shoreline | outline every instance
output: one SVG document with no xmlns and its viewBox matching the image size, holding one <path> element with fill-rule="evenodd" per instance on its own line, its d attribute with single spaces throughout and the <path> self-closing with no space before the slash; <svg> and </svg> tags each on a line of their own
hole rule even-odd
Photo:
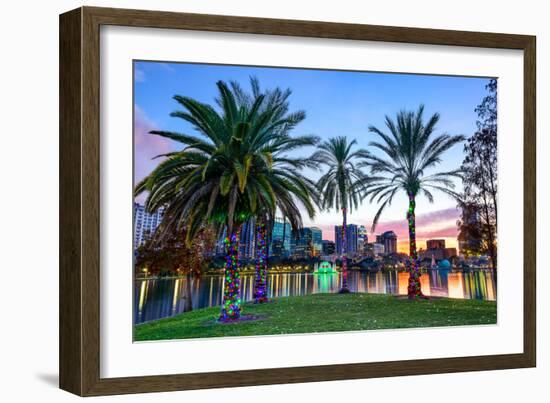
<svg viewBox="0 0 550 403">
<path fill-rule="evenodd" d="M 477 271 L 494 273 L 494 270 L 490 268 L 457 268 L 445 269 L 439 268 L 433 269 L 429 268 L 420 269 L 422 274 L 433 272 L 447 272 L 452 273 Z M 356 268 L 350 267 L 347 272 L 373 273 L 395 271 L 399 273 L 407 272 L 407 269 L 388 268 L 374 269 Z M 134 276 L 134 281 L 151 280 L 162 280 L 185 279 L 188 275 L 171 275 L 167 276 L 149 276 L 145 277 L 141 276 Z M 276 270 L 268 269 L 268 274 L 314 274 L 314 270 Z M 213 276 L 224 276 L 223 268 L 218 271 L 211 271 L 200 274 L 202 277 Z M 240 275 L 254 275 L 256 271 L 252 270 L 241 270 Z M 327 275 L 336 274 L 340 274 L 342 271 L 337 268 L 337 273 L 322 273 Z"/>
<path fill-rule="evenodd" d="M 134 341 L 145 341 L 221 337 L 272 335 L 352 331 L 473 325 L 489 325 L 497 323 L 496 301 L 470 300 L 439 298 L 411 301 L 392 295 L 359 293 L 343 294 L 331 293 L 275 298 L 266 304 L 243 303 L 243 314 L 251 315 L 260 319 L 236 321 L 231 323 L 217 323 L 220 307 L 202 308 L 166 318 L 148 321 L 134 326 Z"/>
</svg>

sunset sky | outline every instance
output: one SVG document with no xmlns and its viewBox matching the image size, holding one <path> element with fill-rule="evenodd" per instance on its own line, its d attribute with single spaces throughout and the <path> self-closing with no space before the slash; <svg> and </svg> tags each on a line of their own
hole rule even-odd
<svg viewBox="0 0 550 403">
<path fill-rule="evenodd" d="M 291 110 L 306 110 L 306 118 L 294 131 L 295 135 L 314 134 L 324 140 L 336 136 L 345 136 L 357 140 L 360 147 L 366 148 L 377 137 L 368 131 L 368 126 L 373 125 L 386 132 L 383 119 L 386 114 L 392 117 L 402 109 L 416 110 L 421 103 L 425 105 L 425 119 L 437 111 L 442 116 L 434 133 L 462 134 L 468 137 L 474 133 L 477 115 L 474 110 L 487 93 L 485 87 L 489 78 L 459 77 L 295 69 L 150 62 L 134 62 L 134 142 L 135 146 L 134 181 L 139 181 L 153 169 L 159 160 L 151 160 L 155 155 L 179 149 L 179 144 L 147 133 L 151 130 L 158 129 L 197 134 L 186 121 L 168 116 L 180 106 L 171 98 L 175 95 L 185 95 L 213 105 L 217 95 L 216 80 L 237 81 L 248 90 L 249 76 L 257 76 L 264 89 L 277 87 L 290 88 L 293 92 L 290 98 Z M 432 205 L 421 195 L 417 201 L 417 245 L 425 249 L 425 239 L 444 238 L 448 247 L 456 246 L 458 210 L 454 201 L 444 193 L 434 193 L 435 201 Z M 408 233 L 406 220 L 407 198 L 400 194 L 384 212 L 375 234 L 391 229 L 398 235 L 398 251 L 407 252 Z M 341 224 L 341 213 L 337 211 L 319 212 L 313 222 L 305 216 L 305 226 L 317 226 L 323 230 L 323 239 L 334 239 L 334 225 Z M 349 215 L 348 223 L 367 226 L 369 238 L 373 237 L 370 230 L 377 207 L 366 202 Z M 458 145 L 447 152 L 438 170 L 458 169 L 463 159 L 463 145 Z M 306 148 L 299 152 L 307 158 L 314 148 Z M 313 180 L 323 173 L 312 171 L 307 173 Z M 461 189 L 460 181 L 456 180 L 456 191 Z"/>
</svg>

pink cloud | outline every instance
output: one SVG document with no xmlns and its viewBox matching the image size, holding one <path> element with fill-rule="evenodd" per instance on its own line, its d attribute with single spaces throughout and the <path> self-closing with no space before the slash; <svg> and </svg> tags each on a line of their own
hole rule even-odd
<svg viewBox="0 0 550 403">
<path fill-rule="evenodd" d="M 172 146 L 170 140 L 157 136 L 149 134 L 149 131 L 159 129 L 156 125 L 145 113 L 139 106 L 135 105 L 134 108 L 134 182 L 137 183 L 149 174 L 158 164 L 163 158 L 153 159 L 157 155 L 166 153 L 172 151 Z M 139 197 L 139 201 L 143 201 L 143 197 Z"/>
<path fill-rule="evenodd" d="M 416 228 L 417 242 L 420 247 L 424 247 L 423 243 L 426 239 L 439 238 L 456 238 L 458 231 L 456 223 L 459 218 L 459 212 L 455 207 L 436 211 L 416 216 Z M 404 216 L 403 220 L 398 220 L 379 223 L 376 229 L 376 233 L 380 233 L 391 230 L 395 232 L 399 240 L 408 240 L 408 224 Z"/>
<path fill-rule="evenodd" d="M 417 243 L 419 247 L 424 247 L 425 239 L 442 238 L 449 240 L 456 240 L 458 232 L 456 223 L 459 218 L 459 211 L 455 208 L 434 211 L 429 213 L 417 215 L 416 220 Z M 384 221 L 379 222 L 376 228 L 375 234 L 371 234 L 370 227 L 367 227 L 370 241 L 375 239 L 375 235 L 391 230 L 395 232 L 398 238 L 398 243 L 404 243 L 408 242 L 408 226 L 405 216 L 402 220 Z M 323 239 L 334 240 L 334 225 L 326 224 L 322 224 L 317 226 L 323 230 Z"/>
</svg>

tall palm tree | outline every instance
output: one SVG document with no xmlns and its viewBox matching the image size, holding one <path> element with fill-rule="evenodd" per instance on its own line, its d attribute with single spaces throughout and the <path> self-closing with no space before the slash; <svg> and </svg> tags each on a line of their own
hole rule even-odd
<svg viewBox="0 0 550 403">
<path fill-rule="evenodd" d="M 288 153 L 302 147 L 314 145 L 319 141 L 316 137 L 311 136 L 291 137 L 290 133 L 305 117 L 305 111 L 290 112 L 289 98 L 292 93 L 290 89 L 282 90 L 278 88 L 262 91 L 259 82 L 256 78 L 251 78 L 251 92 L 246 92 L 237 82 L 231 82 L 232 91 L 236 96 L 237 103 L 240 108 L 250 109 L 258 97 L 263 96 L 265 99 L 259 109 L 260 113 L 277 105 L 276 111 L 271 118 L 272 129 L 271 130 L 272 140 L 270 152 L 271 156 L 271 163 L 262 167 L 268 170 L 264 173 L 277 183 L 275 209 L 270 205 L 263 204 L 256 215 L 256 257 L 254 291 L 254 298 L 256 303 L 267 302 L 267 288 L 268 248 L 270 235 L 275 221 L 276 210 L 281 212 L 284 218 L 289 220 L 293 229 L 297 230 L 302 227 L 301 215 L 294 201 L 298 200 L 307 206 L 308 215 L 313 218 L 314 211 L 311 204 L 312 199 L 317 201 L 316 186 L 299 172 L 306 167 L 314 168 L 314 163 L 308 159 L 292 157 Z M 286 120 L 285 124 L 277 124 L 282 120 Z"/>
<path fill-rule="evenodd" d="M 282 149 L 291 150 L 302 146 L 315 144 L 317 139 L 311 136 L 289 137 L 282 128 L 292 128 L 302 119 L 303 113 L 281 115 L 280 111 L 286 107 L 277 96 L 268 96 L 258 93 L 251 99 L 245 98 L 238 84 L 218 81 L 217 109 L 188 97 L 178 96 L 173 97 L 184 109 L 173 112 L 171 116 L 188 121 L 196 130 L 199 136 L 165 131 L 151 131 L 152 134 L 171 139 L 184 145 L 182 150 L 159 155 L 166 158 L 141 182 L 136 186 L 135 193 L 149 192 L 145 204 L 149 212 L 165 206 L 165 214 L 158 236 L 162 236 L 172 229 L 187 229 L 187 241 L 191 240 L 198 230 L 206 225 L 215 227 L 220 233 L 225 232 L 226 261 L 223 305 L 219 320 L 234 320 L 240 317 L 241 309 L 239 263 L 239 247 L 240 233 L 243 223 L 263 211 L 275 211 L 278 205 L 295 226 L 301 226 L 301 218 L 296 201 L 302 204 L 311 216 L 315 212 L 311 198 L 311 188 L 298 171 L 302 166 L 289 160 L 287 165 L 282 155 L 275 166 L 278 152 Z"/>
<path fill-rule="evenodd" d="M 354 149 L 357 143 L 355 139 L 349 143 L 346 137 L 334 137 L 320 144 L 317 151 L 312 158 L 316 162 L 329 168 L 316 183 L 321 196 L 320 205 L 322 209 L 341 209 L 342 213 L 341 246 L 342 268 L 342 286 L 339 293 L 350 293 L 347 278 L 347 213 L 358 207 L 361 200 L 361 196 L 370 180 L 358 166 L 368 153 L 363 149 Z"/>
<path fill-rule="evenodd" d="M 433 137 L 436 125 L 441 117 L 437 112 L 429 118 L 427 122 L 423 121 L 424 106 L 420 105 L 417 111 L 400 111 L 394 120 L 386 115 L 385 122 L 389 135 L 373 126 L 369 126 L 369 131 L 376 134 L 382 141 L 371 141 L 370 146 L 382 151 L 385 157 L 380 157 L 369 153 L 364 164 L 370 166 L 372 175 L 380 175 L 368 190 L 367 195 L 370 195 L 370 202 L 376 201 L 381 204 L 379 209 L 374 218 L 372 228 L 373 232 L 380 217 L 385 208 L 390 205 L 395 195 L 400 191 L 405 191 L 409 201 L 407 216 L 409 235 L 409 271 L 408 298 L 424 297 L 421 290 L 416 241 L 416 229 L 415 212 L 417 195 L 422 194 L 432 203 L 434 199 L 432 191 L 436 189 L 455 198 L 459 197 L 453 190 L 455 186 L 452 177 L 460 177 L 460 169 L 444 172 L 437 172 L 428 174 L 427 171 L 436 167 L 441 161 L 443 154 L 453 146 L 465 140 L 465 136 L 443 134 Z"/>
</svg>

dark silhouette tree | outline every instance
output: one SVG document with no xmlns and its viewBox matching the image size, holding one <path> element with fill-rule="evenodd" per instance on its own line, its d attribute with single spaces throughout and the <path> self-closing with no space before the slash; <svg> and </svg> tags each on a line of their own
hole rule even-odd
<svg viewBox="0 0 550 403">
<path fill-rule="evenodd" d="M 497 198 L 497 173 L 498 169 L 497 152 L 497 80 L 492 78 L 486 86 L 489 93 L 475 109 L 478 115 L 477 130 L 467 141 L 464 147 L 465 156 L 462 165 L 464 191 L 461 197 L 461 207 L 476 206 L 478 211 L 477 217 L 483 241 L 483 247 L 482 252 L 490 254 L 493 269 L 497 269 L 497 217 L 498 213 Z"/>
</svg>

